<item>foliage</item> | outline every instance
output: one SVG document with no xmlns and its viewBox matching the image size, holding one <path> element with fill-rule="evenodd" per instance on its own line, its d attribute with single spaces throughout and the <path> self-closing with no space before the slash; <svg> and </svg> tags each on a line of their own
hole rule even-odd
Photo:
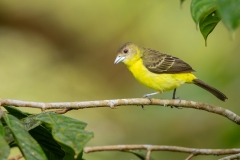
<svg viewBox="0 0 240 160">
<path fill-rule="evenodd" d="M 191 14 L 193 19 L 197 26 L 199 25 L 200 30 L 206 42 L 208 35 L 213 31 L 215 27 L 218 23 L 221 20 L 230 32 L 233 34 L 239 26 L 240 24 L 240 1 L 238 0 L 192 0 L 191 5 Z M 179 2 L 183 3 L 183 1 L 182 0 Z"/>
<path fill-rule="evenodd" d="M 55 160 L 66 159 L 70 160 L 75 159 L 81 160 L 83 148 L 88 141 L 93 137 L 93 133 L 87 131 L 83 129 L 88 125 L 84 122 L 51 112 L 42 113 L 34 115 L 23 112 L 11 106 L 3 106 L 9 112 L 3 112 L 3 116 L 0 123 L 0 142 L 1 150 L 0 159 L 6 159 L 10 152 L 10 148 L 17 146 L 20 150 L 25 159 L 33 160 L 42 159 L 40 160 L 48 159 Z"/>
</svg>

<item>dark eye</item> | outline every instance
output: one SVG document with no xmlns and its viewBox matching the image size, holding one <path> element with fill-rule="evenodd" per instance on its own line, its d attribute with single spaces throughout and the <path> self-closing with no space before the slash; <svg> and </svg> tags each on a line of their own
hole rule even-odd
<svg viewBox="0 0 240 160">
<path fill-rule="evenodd" d="M 129 50 L 128 49 L 124 49 L 123 53 L 124 51 L 124 53 L 128 53 Z"/>
</svg>

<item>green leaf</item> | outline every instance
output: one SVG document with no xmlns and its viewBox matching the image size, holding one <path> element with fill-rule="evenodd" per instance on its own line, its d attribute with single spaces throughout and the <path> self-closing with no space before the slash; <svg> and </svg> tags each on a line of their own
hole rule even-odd
<svg viewBox="0 0 240 160">
<path fill-rule="evenodd" d="M 6 140 L 8 144 L 14 141 L 14 138 L 12 133 L 9 127 L 8 126 L 4 126 L 5 134 L 5 140 Z"/>
<path fill-rule="evenodd" d="M 4 134 L 5 134 L 4 128 L 1 122 L 0 123 L 0 133 L 1 131 L 0 136 L 0 159 L 4 160 L 5 158 L 6 160 L 10 152 L 10 148 L 8 144 L 4 138 Z"/>
<path fill-rule="evenodd" d="M 30 115 L 32 115 L 26 112 L 23 112 L 15 107 L 13 106 L 4 106 L 4 107 L 8 112 L 9 113 L 14 116 L 18 118 L 19 119 L 25 118 L 26 117 Z"/>
<path fill-rule="evenodd" d="M 28 131 L 40 125 L 42 123 L 39 121 L 37 121 L 33 118 L 37 115 L 33 115 L 29 116 L 20 120 L 23 125 L 23 127 L 26 128 L 24 129 Z M 12 143 L 14 140 L 13 134 L 12 133 L 9 127 L 8 126 L 4 126 L 5 134 L 5 139 L 8 143 Z M 13 147 L 15 145 L 14 143 Z M 12 144 L 11 145 L 12 147 Z"/>
<path fill-rule="evenodd" d="M 31 115 L 25 118 L 21 119 L 21 121 L 25 129 L 28 131 L 40 125 L 41 125 L 41 121 L 37 121 L 35 118 L 38 116 L 36 115 Z"/>
<path fill-rule="evenodd" d="M 11 115 L 5 114 L 3 114 L 3 116 L 4 120 L 14 136 L 15 141 L 24 156 L 26 160 L 47 160 L 47 159 L 44 153 L 39 145 L 30 135 L 25 129 L 24 127 L 19 120 L 15 117 Z"/>
<path fill-rule="evenodd" d="M 233 32 L 239 27 L 240 23 L 240 0 L 216 0 L 216 2 L 217 10 L 221 17 L 223 22 L 230 32 Z"/>
<path fill-rule="evenodd" d="M 21 119 L 21 121 L 25 129 L 28 131 L 36 127 L 42 123 L 40 121 L 36 121 L 35 118 L 36 115 L 33 115 L 26 112 L 22 112 L 22 111 L 17 109 L 16 107 L 12 106 L 4 106 L 4 107 L 8 112 L 9 113 L 14 116 L 20 119 Z M 4 129 L 6 133 L 5 135 L 5 139 L 8 143 L 12 143 L 14 140 L 14 138 L 11 131 L 8 126 L 4 126 Z M 14 143 L 13 147 L 15 145 Z"/>
<path fill-rule="evenodd" d="M 88 132 L 83 129 L 88 125 L 84 122 L 61 115 L 49 112 L 47 113 L 43 113 L 38 115 L 36 119 L 42 121 L 42 122 L 47 125 L 45 126 L 51 128 L 54 139 L 58 141 L 64 150 L 66 152 L 70 153 L 74 155 L 74 158 L 77 158 L 80 153 L 82 152 L 83 148 L 88 141 L 93 137 L 93 133 L 92 132 Z"/>
<path fill-rule="evenodd" d="M 3 136 L 1 134 L 0 136 L 0 159 L 5 160 L 3 159 L 7 159 L 7 158 L 10 153 L 10 148 L 8 144 L 5 140 Z"/>
<path fill-rule="evenodd" d="M 45 154 L 49 160 L 62 160 L 65 155 L 65 152 L 62 150 L 60 145 L 54 139 L 51 133 L 46 129 L 42 126 L 39 126 L 29 131 L 30 135 L 37 141 L 42 148 Z"/>
<path fill-rule="evenodd" d="M 205 45 L 207 45 L 207 38 L 208 36 L 213 30 L 220 20 L 220 19 L 219 15 L 215 12 L 217 11 L 213 11 L 199 22 L 200 30 L 205 40 Z"/>
<path fill-rule="evenodd" d="M 4 137 L 5 136 L 5 132 L 4 127 L 1 122 L 0 120 L 0 135 Z"/>
<path fill-rule="evenodd" d="M 131 153 L 135 155 L 142 160 L 145 160 L 147 153 L 146 151 L 140 150 L 125 150 L 122 152 L 126 152 Z M 150 159 L 150 160 L 154 160 L 151 156 Z"/>
<path fill-rule="evenodd" d="M 200 20 L 208 15 L 215 10 L 216 10 L 216 5 L 214 1 L 212 0 L 192 0 L 191 5 L 191 13 L 192 17 L 196 24 L 197 25 L 200 21 Z"/>
</svg>

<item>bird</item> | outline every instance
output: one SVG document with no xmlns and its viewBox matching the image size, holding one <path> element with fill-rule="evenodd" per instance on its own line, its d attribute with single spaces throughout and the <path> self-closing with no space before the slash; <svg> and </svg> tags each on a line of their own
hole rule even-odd
<svg viewBox="0 0 240 160">
<path fill-rule="evenodd" d="M 143 95 L 143 98 L 147 98 L 151 101 L 150 96 L 163 93 L 164 92 L 173 90 L 173 94 L 172 99 L 176 99 L 175 95 L 176 93 L 176 89 L 181 85 L 185 83 L 190 84 L 194 84 L 204 89 L 212 94 L 222 101 L 228 100 L 227 96 L 220 91 L 201 80 L 196 77 L 193 73 L 195 71 L 189 64 L 178 58 L 167 54 L 162 53 L 156 50 L 149 48 L 142 47 L 132 42 L 126 42 L 119 47 L 117 51 L 117 55 L 114 64 L 117 64 L 121 62 L 125 64 L 130 71 L 137 80 L 144 85 L 156 91 L 155 92 Z"/>
</svg>

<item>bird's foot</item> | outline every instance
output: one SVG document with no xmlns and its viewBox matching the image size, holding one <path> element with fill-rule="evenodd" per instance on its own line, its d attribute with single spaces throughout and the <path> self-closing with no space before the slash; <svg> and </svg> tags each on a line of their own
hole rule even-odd
<svg viewBox="0 0 240 160">
<path fill-rule="evenodd" d="M 142 99 L 143 98 L 148 98 L 151 103 L 152 103 L 152 98 L 149 96 L 155 95 L 161 93 L 159 92 L 154 92 L 152 93 L 151 93 L 143 95 Z M 145 108 L 143 107 L 145 106 L 141 105 L 143 109 Z"/>
<path fill-rule="evenodd" d="M 152 103 L 152 98 L 150 96 L 162 93 L 163 92 L 155 92 L 151 93 L 143 95 L 142 99 L 143 98 L 148 98 L 151 103 Z M 141 105 L 143 109 L 145 108 L 143 107 L 145 106 Z"/>
<path fill-rule="evenodd" d="M 149 96 L 152 94 L 145 94 L 145 96 L 144 94 L 142 98 L 148 98 L 151 103 L 152 103 L 152 98 Z"/>
<path fill-rule="evenodd" d="M 180 97 L 175 97 L 176 93 L 176 87 L 173 92 L 172 100 L 173 99 L 179 99 L 180 101 L 181 103 L 181 101 Z M 174 106 L 174 107 L 178 109 L 182 109 L 182 107 Z M 173 106 L 170 107 L 173 108 Z"/>
<path fill-rule="evenodd" d="M 153 98 L 149 97 L 149 94 L 145 94 L 145 96 L 144 94 L 142 98 L 148 98 L 151 103 L 152 103 L 152 99 Z M 144 105 L 141 105 L 141 106 L 144 111 Z"/>
</svg>

